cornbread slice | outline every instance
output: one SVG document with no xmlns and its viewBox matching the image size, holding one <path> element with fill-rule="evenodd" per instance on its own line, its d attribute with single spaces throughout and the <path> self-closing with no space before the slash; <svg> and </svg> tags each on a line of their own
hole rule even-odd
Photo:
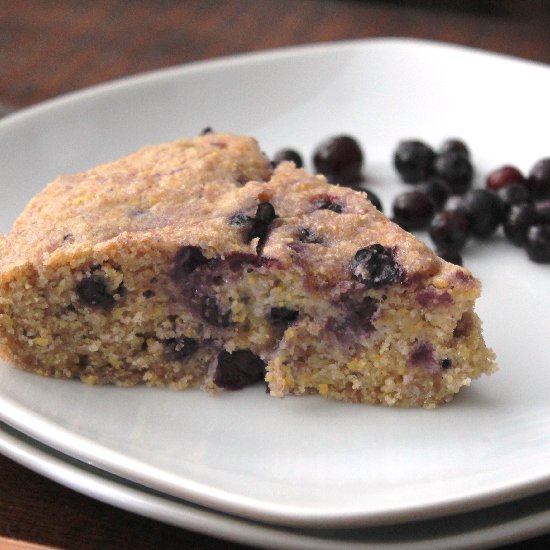
<svg viewBox="0 0 550 550">
<path fill-rule="evenodd" d="M 273 169 L 253 138 L 211 133 L 198 137 L 145 148 L 131 155 L 80 174 L 59 177 L 32 200 L 0 244 L 0 353 L 20 368 L 45 376 L 78 379 L 91 384 L 168 386 L 179 389 L 197 385 L 209 391 L 238 388 L 265 379 L 273 396 L 314 392 L 345 401 L 431 407 L 451 399 L 462 386 L 495 369 L 493 353 L 485 346 L 473 307 L 481 284 L 467 270 L 440 260 L 428 247 L 384 217 L 368 200 L 366 194 L 330 184 L 321 176 L 314 176 L 286 162 Z"/>
</svg>

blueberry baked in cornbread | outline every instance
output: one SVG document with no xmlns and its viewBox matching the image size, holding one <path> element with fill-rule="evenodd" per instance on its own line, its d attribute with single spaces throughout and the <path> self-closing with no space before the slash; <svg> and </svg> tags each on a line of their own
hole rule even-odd
<svg viewBox="0 0 550 550">
<path fill-rule="evenodd" d="M 494 356 L 484 343 L 479 320 L 473 308 L 481 286 L 468 270 L 442 261 L 428 247 L 383 216 L 370 203 L 366 194 L 332 184 L 285 161 L 273 169 L 254 139 L 209 132 L 202 136 L 144 148 L 126 157 L 79 174 L 59 177 L 32 200 L 0 243 L 0 352 L 5 359 L 21 368 L 44 376 L 79 379 L 89 384 L 146 385 L 176 388 L 199 387 L 209 391 L 234 390 L 264 379 L 271 395 L 314 393 L 344 401 L 430 407 L 450 400 L 463 385 L 495 369 Z"/>
</svg>

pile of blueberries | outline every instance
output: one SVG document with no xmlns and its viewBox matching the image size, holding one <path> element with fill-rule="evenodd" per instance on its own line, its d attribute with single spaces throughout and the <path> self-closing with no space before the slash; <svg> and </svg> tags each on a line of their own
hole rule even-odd
<svg viewBox="0 0 550 550">
<path fill-rule="evenodd" d="M 445 260 L 462 265 L 461 254 L 465 245 L 471 238 L 488 239 L 502 226 L 507 239 L 513 244 L 524 248 L 532 262 L 550 263 L 550 157 L 538 160 L 525 177 L 517 167 L 505 165 L 488 173 L 484 188 L 472 188 L 474 170 L 469 149 L 461 139 L 452 138 L 444 141 L 437 150 L 419 139 L 400 140 L 393 154 L 393 164 L 401 180 L 413 188 L 397 195 L 392 203 L 393 221 L 409 231 L 427 230 L 435 246 L 436 253 Z M 316 172 L 325 175 L 329 181 L 359 189 L 365 189 L 363 176 L 364 154 L 357 140 L 351 136 L 342 135 L 327 138 L 314 149 L 313 164 Z M 299 167 L 303 166 L 302 156 L 294 149 L 282 149 L 273 158 L 274 164 L 290 159 Z M 370 190 L 366 188 L 370 201 L 381 211 L 383 207 L 378 197 Z"/>
</svg>

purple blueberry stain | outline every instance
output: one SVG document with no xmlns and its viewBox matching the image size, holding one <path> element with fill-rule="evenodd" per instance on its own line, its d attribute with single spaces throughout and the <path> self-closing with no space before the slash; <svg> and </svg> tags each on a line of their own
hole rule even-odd
<svg viewBox="0 0 550 550">
<path fill-rule="evenodd" d="M 181 247 L 176 254 L 172 265 L 171 276 L 175 282 L 182 280 L 187 276 L 194 272 L 197 268 L 208 263 L 208 259 L 203 255 L 202 251 L 199 247 L 190 245 Z"/>
<path fill-rule="evenodd" d="M 437 291 L 432 287 L 428 287 L 417 292 L 416 300 L 419 305 L 423 307 L 427 307 L 429 305 L 436 305 L 440 304 L 449 305 L 453 303 L 452 296 L 446 291 Z"/>
<path fill-rule="evenodd" d="M 409 354 L 408 361 L 408 366 L 411 368 L 422 368 L 428 370 L 439 370 L 443 365 L 435 358 L 432 344 L 428 342 L 420 342 L 413 348 Z"/>
<path fill-rule="evenodd" d="M 231 311 L 223 311 L 215 297 L 209 296 L 204 296 L 201 301 L 201 316 L 205 321 L 214 326 L 223 328 L 228 327 L 231 323 Z"/>
</svg>

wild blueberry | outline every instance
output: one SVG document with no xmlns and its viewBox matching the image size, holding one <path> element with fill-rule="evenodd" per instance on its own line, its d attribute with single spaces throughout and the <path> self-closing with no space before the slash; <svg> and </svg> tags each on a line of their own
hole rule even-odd
<svg viewBox="0 0 550 550">
<path fill-rule="evenodd" d="M 470 230 L 471 224 L 469 218 L 462 212 L 457 210 L 453 211 L 443 210 L 435 216 L 430 225 L 429 232 L 431 238 L 438 249 L 451 253 L 460 252 L 466 243 L 470 236 Z"/>
<path fill-rule="evenodd" d="M 453 193 L 458 194 L 462 194 L 468 190 L 471 186 L 473 177 L 473 167 L 470 160 L 462 154 L 458 153 L 449 152 L 436 157 L 433 165 L 435 174 L 442 178 L 447 182 Z"/>
<path fill-rule="evenodd" d="M 409 183 L 417 183 L 425 179 L 433 173 L 433 163 L 435 158 L 435 154 L 432 148 L 422 141 L 412 139 L 410 140 L 403 140 L 399 142 L 393 156 L 393 160 L 394 166 L 404 182 Z"/>
<path fill-rule="evenodd" d="M 439 154 L 456 153 L 461 154 L 467 158 L 470 158 L 470 152 L 468 147 L 463 140 L 456 138 L 447 138 L 441 145 L 438 151 Z"/>
<path fill-rule="evenodd" d="M 517 246 L 523 246 L 526 242 L 528 228 L 538 222 L 538 217 L 532 203 L 519 203 L 521 204 L 512 205 L 508 212 L 503 225 L 505 234 L 508 240 L 513 244 Z"/>
<path fill-rule="evenodd" d="M 439 257 L 444 260 L 453 264 L 461 266 L 463 265 L 463 259 L 460 253 L 456 251 L 443 249 L 436 249 L 435 253 Z"/>
<path fill-rule="evenodd" d="M 294 163 L 297 168 L 301 168 L 303 165 L 303 160 L 301 155 L 296 151 L 292 149 L 281 149 L 274 155 L 273 160 L 274 164 L 277 165 L 284 161 L 290 161 Z"/>
<path fill-rule="evenodd" d="M 530 195 L 525 184 L 513 183 L 499 189 L 497 193 L 503 204 L 505 216 L 512 205 L 526 202 L 530 202 Z"/>
<path fill-rule="evenodd" d="M 505 165 L 496 169 L 489 173 L 486 179 L 486 187 L 493 191 L 498 191 L 513 184 L 525 185 L 525 178 L 518 168 L 509 165 Z"/>
<path fill-rule="evenodd" d="M 349 184 L 356 184 L 361 181 L 364 158 L 363 152 L 357 140 L 352 137 L 345 135 L 341 135 L 326 139 L 318 145 L 314 151 L 313 158 L 313 163 L 317 173 L 325 175 L 328 180 L 334 183 Z"/>
<path fill-rule="evenodd" d="M 226 351 L 219 352 L 217 364 L 214 376 L 214 382 L 218 387 L 230 390 L 238 390 L 255 383 L 264 379 L 265 375 L 265 362 L 258 356 L 246 349 L 240 349 L 230 353 Z"/>
<path fill-rule="evenodd" d="M 351 262 L 350 267 L 352 275 L 368 288 L 379 288 L 402 280 L 403 275 L 403 271 L 401 267 L 397 262 L 395 258 L 395 250 L 377 243 L 358 250 Z"/>
<path fill-rule="evenodd" d="M 431 199 L 435 206 L 436 210 L 441 209 L 451 194 L 451 190 L 448 184 L 441 178 L 434 176 L 418 184 L 416 190 L 426 194 Z"/>
<path fill-rule="evenodd" d="M 435 211 L 434 204 L 428 196 L 420 191 L 414 190 L 407 192 L 401 193 L 395 197 L 393 204 L 393 219 L 401 226 L 408 228 L 408 230 L 417 230 L 426 228 L 433 216 Z"/>
<path fill-rule="evenodd" d="M 259 238 L 259 239 L 256 249 L 257 253 L 260 254 L 264 246 L 267 239 L 272 221 L 277 217 L 273 205 L 268 202 L 261 202 L 257 208 L 256 215 L 252 220 L 252 226 L 247 234 L 247 243 L 251 242 L 255 238 Z"/>
<path fill-rule="evenodd" d="M 536 162 L 530 171 L 527 179 L 526 184 L 531 195 L 535 200 L 541 199 L 550 198 L 550 157 L 546 158 L 543 158 Z"/>
<path fill-rule="evenodd" d="M 526 239 L 525 248 L 530 259 L 535 262 L 540 263 L 550 263 L 550 224 L 537 224 L 529 227 Z"/>
<path fill-rule="evenodd" d="M 269 224 L 277 217 L 274 208 L 272 204 L 268 202 L 262 202 L 258 204 L 256 212 L 255 220 L 258 221 Z"/>
<path fill-rule="evenodd" d="M 113 307 L 116 301 L 113 295 L 114 293 L 109 291 L 104 277 L 98 274 L 93 274 L 80 280 L 76 285 L 76 291 L 82 304 L 89 306 L 96 306 L 105 309 L 109 309 Z"/>
<path fill-rule="evenodd" d="M 372 191 L 368 189 L 366 189 L 367 194 L 367 198 L 373 205 L 378 211 L 383 212 L 383 206 L 381 201 L 379 197 Z"/>
<path fill-rule="evenodd" d="M 504 214 L 504 206 L 497 194 L 486 189 L 475 189 L 466 193 L 463 198 L 463 206 L 470 218 L 471 224 L 471 231 L 474 236 L 480 238 L 487 238 L 493 234 L 503 220 Z"/>
<path fill-rule="evenodd" d="M 536 201 L 533 205 L 537 218 L 537 223 L 550 223 L 550 199 L 546 199 L 548 200 Z"/>
</svg>

